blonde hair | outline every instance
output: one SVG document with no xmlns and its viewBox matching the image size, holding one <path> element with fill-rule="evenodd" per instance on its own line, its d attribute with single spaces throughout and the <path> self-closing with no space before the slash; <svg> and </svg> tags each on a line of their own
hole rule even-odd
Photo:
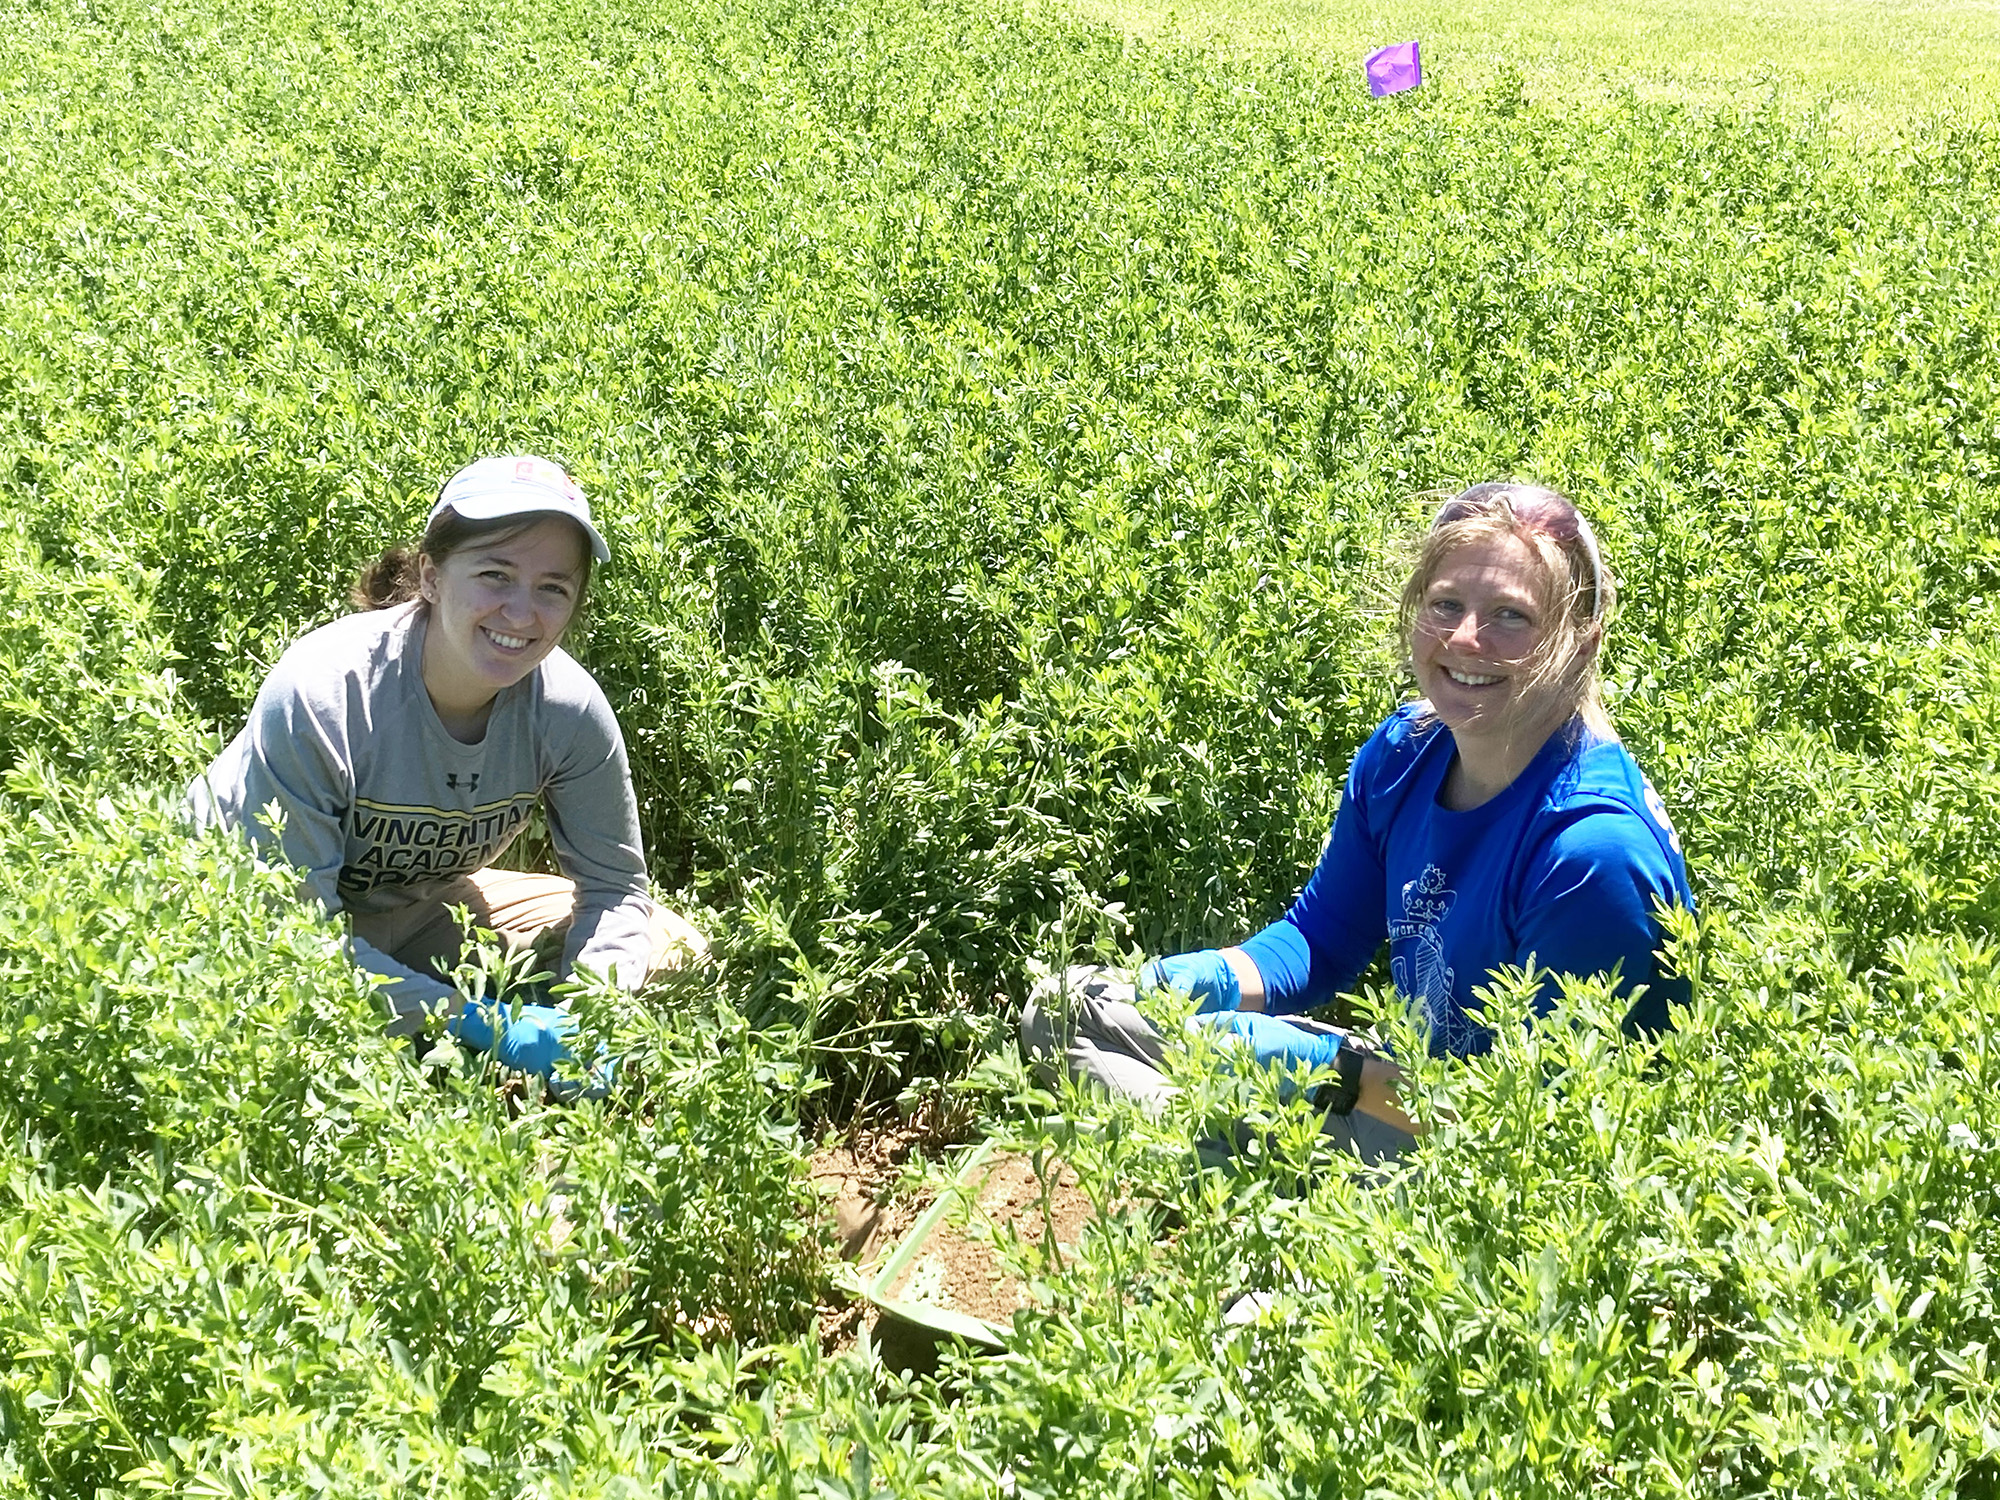
<svg viewBox="0 0 2000 1500">
<path fill-rule="evenodd" d="M 1490 482 L 1475 485 L 1442 502 L 1421 545 L 1398 601 L 1399 634 L 1406 653 L 1413 651 L 1413 631 L 1427 591 L 1447 558 L 1462 547 L 1508 535 L 1525 544 L 1538 563 L 1534 586 L 1543 611 L 1544 633 L 1525 664 L 1525 690 L 1551 689 L 1569 708 L 1564 720 L 1580 717 L 1587 728 L 1607 738 L 1616 736 L 1603 704 L 1598 664 L 1603 626 L 1616 604 L 1616 584 L 1603 562 L 1589 524 L 1566 495 L 1538 485 Z"/>
</svg>

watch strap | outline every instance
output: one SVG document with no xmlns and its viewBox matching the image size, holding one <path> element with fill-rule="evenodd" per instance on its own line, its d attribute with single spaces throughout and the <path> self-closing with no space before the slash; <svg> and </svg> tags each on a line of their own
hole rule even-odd
<svg viewBox="0 0 2000 1500">
<path fill-rule="evenodd" d="M 1344 1036 L 1333 1061 L 1338 1081 L 1319 1085 L 1314 1094 L 1314 1105 L 1325 1113 L 1344 1117 L 1352 1112 L 1358 1101 L 1367 1050 Z"/>
</svg>

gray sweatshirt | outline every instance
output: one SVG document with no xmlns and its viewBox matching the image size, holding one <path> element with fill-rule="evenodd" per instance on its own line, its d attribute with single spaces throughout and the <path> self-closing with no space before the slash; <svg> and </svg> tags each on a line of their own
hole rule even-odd
<svg viewBox="0 0 2000 1500">
<path fill-rule="evenodd" d="M 256 844 L 270 840 L 261 810 L 274 801 L 285 811 L 278 848 L 304 874 L 306 890 L 330 912 L 380 913 L 441 898 L 455 879 L 491 864 L 520 831 L 540 797 L 562 870 L 578 889 L 562 973 L 579 961 L 635 989 L 648 973 L 651 912 L 637 811 L 623 740 L 610 706 L 594 679 L 559 647 L 494 701 L 482 742 L 464 745 L 444 730 L 420 673 L 428 610 L 413 603 L 339 618 L 294 642 L 262 684 L 245 727 L 189 789 L 197 824 L 242 828 Z M 352 948 L 358 965 L 388 981 L 386 993 L 400 1032 L 454 992 L 435 976 L 418 974 L 357 937 Z"/>
</svg>

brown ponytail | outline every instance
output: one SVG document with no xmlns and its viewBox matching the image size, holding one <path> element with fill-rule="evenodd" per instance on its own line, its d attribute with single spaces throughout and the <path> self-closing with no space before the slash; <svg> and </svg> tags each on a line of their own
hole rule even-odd
<svg viewBox="0 0 2000 1500">
<path fill-rule="evenodd" d="M 350 591 L 350 600 L 358 610 L 374 610 L 392 607 L 417 598 L 419 589 L 419 551 L 398 546 L 386 549 L 358 574 Z"/>
</svg>

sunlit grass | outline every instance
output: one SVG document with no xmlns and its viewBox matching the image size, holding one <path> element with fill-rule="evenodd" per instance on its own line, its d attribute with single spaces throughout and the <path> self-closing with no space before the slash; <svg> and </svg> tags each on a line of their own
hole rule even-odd
<svg viewBox="0 0 2000 1500">
<path fill-rule="evenodd" d="M 1940 113 L 1987 117 L 2000 93 L 2000 4 L 1977 0 L 1557 0 L 1527 7 L 1509 0 L 1185 0 L 1060 0 L 1085 17 L 1111 22 L 1143 35 L 1172 35 L 1229 49 L 1303 51 L 1352 68 L 1359 87 L 1361 57 L 1373 47 L 1414 37 L 1423 42 L 1427 86 L 1446 90 L 1485 89 L 1512 68 L 1531 96 L 1588 100 L 1621 91 L 1712 104 L 1777 96 L 1800 108 L 1820 108 L 1853 130 L 1885 129 Z"/>
</svg>

